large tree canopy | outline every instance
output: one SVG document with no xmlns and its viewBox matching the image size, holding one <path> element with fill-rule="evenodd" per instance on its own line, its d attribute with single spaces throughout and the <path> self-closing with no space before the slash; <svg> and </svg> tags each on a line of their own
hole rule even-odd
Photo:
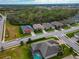
<svg viewBox="0 0 79 59">
<path fill-rule="evenodd" d="M 51 9 L 43 8 L 30 8 L 32 7 L 29 8 L 20 10 L 15 13 L 17 14 L 9 15 L 8 14 L 8 19 L 10 22 L 11 23 L 16 25 L 17 23 L 17 25 L 22 24 L 30 24 L 39 23 L 46 22 L 57 21 L 61 20 L 66 19 L 69 17 L 70 17 L 74 16 L 77 12 L 79 10 L 75 9 L 69 9 L 68 8 L 66 9 L 67 8 L 63 9 L 49 8 Z"/>
</svg>

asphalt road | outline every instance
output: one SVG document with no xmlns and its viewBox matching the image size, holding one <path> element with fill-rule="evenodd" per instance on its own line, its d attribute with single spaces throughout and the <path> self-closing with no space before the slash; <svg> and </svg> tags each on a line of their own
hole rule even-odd
<svg viewBox="0 0 79 59">
<path fill-rule="evenodd" d="M 52 32 L 42 34 L 38 35 L 40 34 L 37 35 L 26 38 L 27 37 L 21 38 L 17 38 L 16 40 L 7 42 L 1 42 L 0 43 L 0 47 L 2 47 L 3 45 L 4 49 L 8 49 L 14 46 L 20 45 L 20 43 L 21 41 L 26 42 L 27 42 L 30 37 L 32 39 L 30 40 L 35 40 L 39 38 L 46 37 L 56 36 L 61 39 L 68 45 L 73 48 L 73 49 L 79 53 L 79 46 L 75 41 L 71 40 L 69 39 L 71 38 L 69 38 L 65 35 L 66 33 L 74 31 L 79 30 L 79 25 L 78 27 L 74 27 L 68 30 L 65 30 Z M 4 27 L 4 25 L 5 21 L 4 23 L 5 17 L 2 18 L 4 19 L 0 18 L 0 41 L 2 40 L 2 38 Z"/>
<path fill-rule="evenodd" d="M 39 35 L 33 36 L 27 38 L 26 37 L 24 38 L 19 38 L 13 41 L 7 42 L 2 43 L 0 46 L 3 46 L 5 50 L 6 49 L 7 49 L 11 47 L 16 46 L 20 44 L 20 41 L 27 42 L 28 40 L 28 38 L 32 38 L 30 39 L 33 40 L 44 37 L 56 36 L 60 38 L 61 39 L 63 39 L 66 43 L 68 45 L 78 52 L 79 52 L 79 46 L 75 43 L 70 40 L 71 39 L 67 37 L 64 35 L 68 32 L 71 32 L 77 30 L 79 30 L 79 26 L 77 27 L 75 27 L 68 30 L 59 31 L 53 32 L 48 33 Z"/>
<path fill-rule="evenodd" d="M 66 36 L 58 37 L 61 39 L 69 46 L 73 48 L 78 54 L 79 52 L 79 46 L 76 41 L 71 40 L 70 38 Z"/>
<path fill-rule="evenodd" d="M 3 34 L 4 28 L 4 17 L 0 14 L 2 17 L 0 17 L 0 42 L 3 38 Z"/>
</svg>

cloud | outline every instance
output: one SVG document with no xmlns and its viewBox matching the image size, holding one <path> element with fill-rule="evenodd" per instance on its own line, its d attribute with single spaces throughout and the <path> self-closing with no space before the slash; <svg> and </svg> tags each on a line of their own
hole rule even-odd
<svg viewBox="0 0 79 59">
<path fill-rule="evenodd" d="M 35 0 L 35 2 L 40 3 L 47 3 L 51 4 L 54 3 L 52 4 L 57 3 L 79 3 L 79 0 Z"/>
<path fill-rule="evenodd" d="M 79 0 L 0 0 L 0 4 L 50 4 L 63 3 L 79 3 Z"/>
</svg>

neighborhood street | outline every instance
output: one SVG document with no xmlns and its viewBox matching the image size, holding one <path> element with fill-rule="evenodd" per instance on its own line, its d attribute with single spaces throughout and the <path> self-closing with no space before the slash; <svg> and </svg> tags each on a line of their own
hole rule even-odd
<svg viewBox="0 0 79 59">
<path fill-rule="evenodd" d="M 73 32 L 73 31 L 79 30 L 79 26 L 76 27 L 73 27 L 67 30 L 55 31 L 53 32 L 44 33 L 44 34 L 38 34 L 27 38 L 25 36 L 24 38 L 17 38 L 16 40 L 13 41 L 8 41 L 8 42 L 6 42 L 5 41 L 0 43 L 0 48 L 3 47 L 4 49 L 8 49 L 12 47 L 17 46 L 17 45 L 20 45 L 20 43 L 22 40 L 23 42 L 27 42 L 29 38 L 31 38 L 31 40 L 35 40 L 39 38 L 42 38 L 42 37 L 52 37 L 52 36 L 55 36 L 58 37 L 60 40 L 63 40 L 65 43 L 66 44 L 71 47 L 77 52 L 79 53 L 79 45 L 76 42 L 73 42 L 74 41 L 69 38 L 69 37 L 66 36 L 66 33 L 68 33 L 68 32 Z M 5 17 L 3 17 L 3 19 L 2 18 L 0 18 L 0 41 L 2 39 L 2 35 L 3 35 L 4 19 Z M 2 19 L 2 20 L 1 19 Z"/>
<path fill-rule="evenodd" d="M 75 42 L 71 42 L 73 41 L 69 39 L 71 38 L 69 38 L 64 35 L 68 32 L 71 32 L 77 30 L 79 30 L 79 26 L 77 27 L 75 27 L 68 30 L 59 31 L 53 32 L 48 33 L 39 35 L 33 36 L 26 38 L 19 38 L 15 40 L 10 42 L 6 42 L 2 43 L 2 47 L 3 45 L 4 49 L 7 49 L 14 46 L 20 45 L 20 41 L 27 42 L 30 37 L 32 41 L 33 40 L 44 37 L 56 36 L 60 39 L 63 39 L 64 42 L 71 47 L 76 51 L 79 53 L 79 47 Z"/>
<path fill-rule="evenodd" d="M 1 40 L 5 37 L 3 37 L 4 33 L 4 24 L 5 18 L 4 20 L 5 17 L 1 14 L 0 13 L 1 18 L 0 16 L 0 41 L 3 41 Z"/>
<path fill-rule="evenodd" d="M 70 47 L 72 47 L 78 54 L 79 52 L 79 45 L 75 42 L 74 42 L 69 38 L 67 36 L 63 36 L 58 38 L 62 39 L 65 43 L 66 44 Z"/>
</svg>

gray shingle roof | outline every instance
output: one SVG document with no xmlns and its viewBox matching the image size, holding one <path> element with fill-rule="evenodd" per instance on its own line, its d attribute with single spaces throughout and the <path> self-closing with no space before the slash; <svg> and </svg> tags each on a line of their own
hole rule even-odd
<svg viewBox="0 0 79 59">
<path fill-rule="evenodd" d="M 50 45 L 51 43 L 50 44 L 48 40 L 47 42 L 43 42 L 35 44 L 32 44 L 32 49 L 35 50 L 40 50 L 41 53 L 43 57 L 47 57 L 51 55 L 53 55 L 59 52 L 59 48 L 57 44 L 54 42 L 52 42 L 52 45 Z M 52 40 L 51 39 L 51 41 L 52 41 Z M 48 45 L 48 43 L 49 43 L 49 44 Z"/>
<path fill-rule="evenodd" d="M 64 24 L 70 24 L 75 23 L 75 20 L 69 19 L 66 20 L 66 19 L 62 21 L 59 21 Z"/>
<path fill-rule="evenodd" d="M 55 25 L 58 26 L 63 26 L 63 24 L 59 22 L 55 21 L 50 23 L 55 26 Z"/>
<path fill-rule="evenodd" d="M 42 25 L 40 24 L 33 24 L 33 28 L 36 29 L 44 29 Z"/>
<path fill-rule="evenodd" d="M 43 25 L 44 29 L 48 29 L 52 27 L 53 26 L 49 23 L 42 23 L 42 27 Z"/>
<path fill-rule="evenodd" d="M 79 14 L 78 14 L 73 17 L 71 17 L 67 19 L 65 19 L 61 21 L 60 22 L 64 24 L 71 24 L 77 22 L 79 22 Z"/>
<path fill-rule="evenodd" d="M 59 52 L 59 48 L 56 46 L 52 46 L 50 47 L 49 45 L 45 56 L 50 56 L 51 55 Z"/>
</svg>

